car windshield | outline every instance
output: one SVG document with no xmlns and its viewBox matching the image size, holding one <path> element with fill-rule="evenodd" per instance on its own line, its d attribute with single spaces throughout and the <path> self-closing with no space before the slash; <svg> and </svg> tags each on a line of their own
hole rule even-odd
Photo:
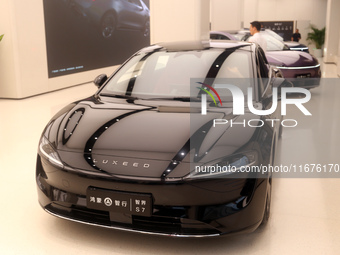
<svg viewBox="0 0 340 255">
<path fill-rule="evenodd" d="M 245 36 L 245 34 L 237 33 L 232 34 L 234 33 L 231 34 L 238 40 L 241 41 Z"/>
<path fill-rule="evenodd" d="M 232 79 L 234 85 L 240 87 L 244 94 L 247 95 L 247 88 L 252 86 L 252 69 L 250 52 L 242 50 L 229 49 L 209 48 L 209 49 L 193 51 L 178 51 L 176 52 L 157 49 L 150 52 L 140 52 L 129 60 L 108 82 L 104 88 L 100 91 L 100 95 L 110 95 L 118 97 L 131 97 L 143 99 L 155 99 L 192 98 L 191 91 L 191 79 L 199 80 L 203 83 L 209 80 L 213 88 L 221 78 Z M 220 93 L 223 101 L 230 101 L 232 97 L 230 92 L 225 89 Z"/>
<path fill-rule="evenodd" d="M 266 32 L 265 31 L 261 31 L 261 37 L 262 35 L 265 39 L 267 43 L 267 47 L 266 51 L 276 51 L 289 50 L 289 48 L 281 41 L 270 35 Z M 250 35 L 247 39 L 248 42 L 250 38 Z"/>
<path fill-rule="evenodd" d="M 289 48 L 281 41 L 270 35 L 265 33 L 261 33 L 264 38 L 266 39 L 267 45 L 267 51 L 277 51 L 288 50 Z"/>
<path fill-rule="evenodd" d="M 266 33 L 271 36 L 278 40 L 283 42 L 284 41 L 282 37 L 280 35 L 273 31 L 269 29 L 265 29 L 264 33 Z"/>
<path fill-rule="evenodd" d="M 270 30 L 265 30 L 267 31 L 262 31 L 260 32 L 261 34 L 265 39 L 267 43 L 267 47 L 266 51 L 276 51 L 289 50 L 289 47 L 282 42 L 282 40 L 277 40 L 279 39 L 275 38 L 280 36 Z M 242 40 L 249 41 L 250 36 L 251 37 L 249 33 L 237 33 L 232 35 L 239 40 Z"/>
</svg>

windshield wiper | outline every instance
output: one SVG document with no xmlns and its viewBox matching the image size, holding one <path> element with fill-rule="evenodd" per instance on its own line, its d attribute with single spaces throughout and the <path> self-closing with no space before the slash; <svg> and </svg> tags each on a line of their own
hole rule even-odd
<svg viewBox="0 0 340 255">
<path fill-rule="evenodd" d="M 131 100 L 144 100 L 155 101 L 159 100 L 170 101 L 174 101 L 191 102 L 200 102 L 201 100 L 200 98 L 188 97 L 171 97 L 147 98 L 141 98 L 125 95 L 114 94 L 106 93 L 100 93 L 99 96 L 104 96 L 118 98 L 126 99 Z"/>
<path fill-rule="evenodd" d="M 155 100 L 153 101 L 161 100 L 174 101 L 191 102 L 200 102 L 201 100 L 200 98 L 186 97 L 163 97 L 159 98 L 140 98 L 143 100 Z"/>
<path fill-rule="evenodd" d="M 100 93 L 99 96 L 103 96 L 110 97 L 119 98 L 133 100 L 137 100 L 138 98 L 136 97 L 124 95 L 113 94 L 107 93 Z"/>
</svg>

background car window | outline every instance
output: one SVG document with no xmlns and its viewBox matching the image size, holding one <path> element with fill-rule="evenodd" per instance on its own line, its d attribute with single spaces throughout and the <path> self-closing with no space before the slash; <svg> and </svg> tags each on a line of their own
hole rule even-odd
<svg viewBox="0 0 340 255">
<path fill-rule="evenodd" d="M 244 40 L 245 35 L 243 34 L 235 33 L 237 34 L 232 34 L 236 39 L 240 41 L 243 40 Z"/>
<path fill-rule="evenodd" d="M 224 35 L 218 34 L 211 34 L 210 37 L 210 39 L 217 40 L 230 40 L 230 38 Z"/>
<path fill-rule="evenodd" d="M 262 33 L 261 34 L 265 39 L 267 43 L 267 47 L 266 51 L 277 51 L 288 50 L 289 48 L 281 41 L 265 33 L 260 32 Z M 243 40 L 249 41 L 250 36 L 247 36 L 242 39 Z"/>
<path fill-rule="evenodd" d="M 287 49 L 287 47 L 282 41 L 278 40 L 275 38 L 269 35 L 263 34 L 267 42 L 267 51 L 279 51 Z"/>
<path fill-rule="evenodd" d="M 277 40 L 284 41 L 284 40 L 280 35 L 273 31 L 269 29 L 266 29 L 264 32 L 271 36 L 276 38 Z"/>
</svg>

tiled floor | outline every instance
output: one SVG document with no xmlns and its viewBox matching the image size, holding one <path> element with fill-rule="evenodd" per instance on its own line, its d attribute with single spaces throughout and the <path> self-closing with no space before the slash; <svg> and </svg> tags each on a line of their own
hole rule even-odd
<svg viewBox="0 0 340 255">
<path fill-rule="evenodd" d="M 178 239 L 122 232 L 79 224 L 55 218 L 44 212 L 38 205 L 34 177 L 37 144 L 42 130 L 52 115 L 69 102 L 88 96 L 96 90 L 94 85 L 88 84 L 22 100 L 0 100 L 0 254 L 163 254 L 339 254 L 340 246 L 340 205 L 339 201 L 340 187 L 340 178 L 278 178 L 274 180 L 271 218 L 267 226 L 259 229 L 253 233 L 239 236 L 201 239 Z M 299 120 L 298 128 L 285 128 L 277 154 L 277 164 L 307 163 L 340 164 L 340 78 L 324 81 L 319 88 L 311 90 L 312 98 L 307 107 L 312 113 L 314 117 L 306 118 L 294 110 L 288 111 L 288 118 L 295 118 Z M 324 77 L 337 78 L 335 65 L 326 65 L 322 67 Z"/>
</svg>

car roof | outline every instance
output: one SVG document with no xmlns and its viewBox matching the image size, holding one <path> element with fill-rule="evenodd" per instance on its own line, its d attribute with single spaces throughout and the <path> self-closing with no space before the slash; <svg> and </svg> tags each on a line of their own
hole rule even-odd
<svg viewBox="0 0 340 255">
<path fill-rule="evenodd" d="M 202 50 L 211 48 L 228 49 L 237 49 L 242 48 L 242 50 L 251 51 L 253 51 L 254 44 L 247 42 L 240 41 L 224 40 L 210 40 L 206 41 L 186 41 L 170 42 L 158 43 L 154 45 L 145 48 L 141 51 L 148 51 L 156 49 L 163 49 L 167 51 L 181 51 Z"/>
<path fill-rule="evenodd" d="M 210 33 L 215 34 L 213 33 L 222 34 L 235 34 L 239 32 L 241 30 L 213 30 L 215 31 L 210 31 Z"/>
</svg>

